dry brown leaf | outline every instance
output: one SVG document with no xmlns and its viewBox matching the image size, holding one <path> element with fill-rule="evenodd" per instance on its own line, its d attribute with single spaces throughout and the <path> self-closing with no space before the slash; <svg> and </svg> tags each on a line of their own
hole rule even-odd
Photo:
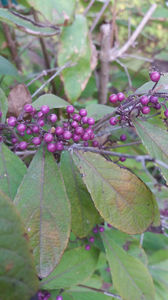
<svg viewBox="0 0 168 300">
<path fill-rule="evenodd" d="M 31 104 L 32 102 L 31 94 L 30 93 L 26 86 L 23 84 L 17 84 L 16 86 L 12 88 L 9 94 L 8 99 L 8 116 L 13 115 L 17 117 L 18 117 L 21 112 L 22 111 L 25 104 Z"/>
</svg>

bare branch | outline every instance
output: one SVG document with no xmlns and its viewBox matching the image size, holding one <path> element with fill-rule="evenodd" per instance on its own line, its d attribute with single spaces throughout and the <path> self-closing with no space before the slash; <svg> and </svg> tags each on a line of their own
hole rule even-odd
<svg viewBox="0 0 168 300">
<path fill-rule="evenodd" d="M 86 8 L 83 14 L 85 17 L 92 6 L 94 4 L 95 0 L 91 0 L 87 7 Z"/>
<path fill-rule="evenodd" d="M 92 32 L 96 26 L 99 21 L 99 20 L 107 7 L 109 4 L 111 0 L 106 0 L 106 1 L 103 6 L 99 13 L 98 13 L 96 18 L 93 23 L 90 29 L 90 32 Z"/>
<path fill-rule="evenodd" d="M 123 67 L 128 79 L 129 87 L 132 88 L 132 83 L 131 78 L 129 74 L 128 70 L 125 64 L 123 64 L 120 60 L 116 58 L 115 62 L 116 61 L 121 67 Z"/>
</svg>

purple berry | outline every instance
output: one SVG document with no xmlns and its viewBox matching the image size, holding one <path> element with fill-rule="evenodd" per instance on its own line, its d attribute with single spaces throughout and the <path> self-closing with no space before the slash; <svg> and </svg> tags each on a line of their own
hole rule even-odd
<svg viewBox="0 0 168 300">
<path fill-rule="evenodd" d="M 120 141 L 125 141 L 127 138 L 128 137 L 124 134 L 123 133 L 120 137 Z"/>
<path fill-rule="evenodd" d="M 40 109 L 43 114 L 45 114 L 49 113 L 50 109 L 49 106 L 45 105 L 41 106 L 41 109 Z"/>
<path fill-rule="evenodd" d="M 56 300 L 63 300 L 63 297 L 60 295 L 59 294 L 56 298 Z"/>
<path fill-rule="evenodd" d="M 32 143 L 35 145 L 40 145 L 41 143 L 41 139 L 39 137 L 35 137 L 32 139 Z"/>
<path fill-rule="evenodd" d="M 80 122 L 81 120 L 81 116 L 78 114 L 74 114 L 72 117 L 74 121 Z"/>
<path fill-rule="evenodd" d="M 84 130 L 82 126 L 81 128 L 80 126 L 75 129 L 75 134 L 79 135 L 83 135 L 84 134 Z"/>
<path fill-rule="evenodd" d="M 28 144 L 26 143 L 28 142 L 23 141 L 19 143 L 18 146 L 21 150 L 23 150 L 27 149 Z"/>
<path fill-rule="evenodd" d="M 82 117 L 82 123 L 84 124 L 88 124 L 88 117 L 86 116 L 84 117 Z"/>
<path fill-rule="evenodd" d="M 26 131 L 27 134 L 30 135 L 32 134 L 32 132 L 30 128 L 29 127 Z"/>
<path fill-rule="evenodd" d="M 110 228 L 112 228 L 112 225 L 108 223 L 107 226 Z"/>
<path fill-rule="evenodd" d="M 77 121 L 72 121 L 71 125 L 73 128 L 77 128 L 79 125 Z"/>
<path fill-rule="evenodd" d="M 95 147 L 99 147 L 99 142 L 97 140 L 93 140 L 95 141 L 92 141 L 92 146 Z"/>
<path fill-rule="evenodd" d="M 33 108 L 31 104 L 26 104 L 24 107 L 24 111 L 29 113 L 33 112 Z"/>
<path fill-rule="evenodd" d="M 75 110 L 75 109 L 72 105 L 68 105 L 70 106 L 67 106 L 66 110 L 68 114 L 72 114 Z"/>
<path fill-rule="evenodd" d="M 104 232 L 105 228 L 104 230 L 104 227 L 100 226 L 99 228 L 99 232 Z"/>
<path fill-rule="evenodd" d="M 90 135 L 90 140 L 93 140 L 95 138 L 95 134 L 93 133 L 91 134 Z"/>
<path fill-rule="evenodd" d="M 91 117 L 87 119 L 89 120 L 87 121 L 88 125 L 94 125 L 95 123 L 95 122 L 94 118 Z"/>
<path fill-rule="evenodd" d="M 35 133 L 39 133 L 40 129 L 39 126 L 35 125 L 33 126 L 32 127 L 32 132 Z"/>
<path fill-rule="evenodd" d="M 15 126 L 17 122 L 16 117 L 12 116 L 10 117 L 9 117 L 7 121 L 9 126 L 14 127 L 15 127 Z"/>
<path fill-rule="evenodd" d="M 145 114 L 149 114 L 150 112 L 150 108 L 148 106 L 144 106 L 143 108 L 142 106 L 142 113 Z"/>
<path fill-rule="evenodd" d="M 46 133 L 44 136 L 44 141 L 47 143 L 51 143 L 53 140 L 53 135 L 50 133 Z"/>
<path fill-rule="evenodd" d="M 60 142 L 58 142 L 55 144 L 56 150 L 57 151 L 62 151 L 64 149 L 64 145 Z"/>
<path fill-rule="evenodd" d="M 89 145 L 89 144 L 86 140 L 84 143 L 84 147 L 88 147 Z"/>
<path fill-rule="evenodd" d="M 168 118 L 168 110 L 167 108 L 164 112 L 165 117 Z"/>
<path fill-rule="evenodd" d="M 158 110 L 161 109 L 161 104 L 160 103 L 156 103 L 154 108 Z"/>
<path fill-rule="evenodd" d="M 57 120 L 58 119 L 56 114 L 51 114 L 49 117 L 50 121 L 53 123 L 55 123 Z"/>
<path fill-rule="evenodd" d="M 11 139 L 11 141 L 14 145 L 15 144 L 18 142 L 18 139 L 14 137 Z"/>
<path fill-rule="evenodd" d="M 123 156 L 121 158 L 120 156 L 120 161 L 123 162 L 127 159 Z"/>
<path fill-rule="evenodd" d="M 160 73 L 156 71 L 154 71 L 150 73 L 150 77 L 151 81 L 156 82 L 158 82 L 160 79 Z"/>
<path fill-rule="evenodd" d="M 93 229 L 93 233 L 96 233 L 94 234 L 98 233 L 98 227 L 94 227 Z"/>
<path fill-rule="evenodd" d="M 87 110 L 85 109 L 80 109 L 79 113 L 81 117 L 83 117 L 87 116 Z"/>
<path fill-rule="evenodd" d="M 39 119 L 37 122 L 40 127 L 42 127 L 46 124 L 45 123 L 43 119 Z"/>
<path fill-rule="evenodd" d="M 3 140 L 3 137 L 1 135 L 0 137 L 0 142 L 4 141 Z M 14 144 L 14 143 L 13 142 L 13 144 Z"/>
<path fill-rule="evenodd" d="M 65 132 L 64 130 L 63 137 L 65 140 L 70 140 L 72 137 L 72 133 L 70 131 L 66 130 Z"/>
<path fill-rule="evenodd" d="M 93 133 L 93 130 L 90 128 L 88 128 L 84 131 L 90 135 L 94 134 Z"/>
<path fill-rule="evenodd" d="M 95 238 L 92 236 L 89 238 L 89 242 L 94 243 Z"/>
<path fill-rule="evenodd" d="M 149 96 L 151 97 L 149 98 L 151 103 L 155 104 L 158 103 L 158 97 L 151 95 L 153 96 Z"/>
<path fill-rule="evenodd" d="M 114 126 L 115 125 L 117 124 L 118 120 L 116 117 L 111 117 L 109 121 L 110 124 Z"/>
<path fill-rule="evenodd" d="M 109 97 L 109 101 L 112 103 L 116 103 L 118 100 L 118 98 L 116 94 L 111 94 Z"/>
<path fill-rule="evenodd" d="M 47 145 L 47 149 L 49 152 L 53 152 L 52 153 L 56 151 L 56 144 L 54 143 L 50 143 Z"/>
<path fill-rule="evenodd" d="M 79 141 L 81 139 L 80 135 L 78 135 L 74 134 L 72 138 L 75 143 Z"/>
<path fill-rule="evenodd" d="M 0 110 L 0 119 L 2 116 L 2 112 Z"/>
<path fill-rule="evenodd" d="M 149 99 L 146 95 L 142 95 L 144 96 L 140 97 L 140 101 L 142 105 L 147 105 L 149 103 Z"/>
<path fill-rule="evenodd" d="M 85 250 L 88 251 L 89 251 L 91 247 L 88 243 L 85 247 Z"/>
<path fill-rule="evenodd" d="M 24 132 L 26 129 L 26 125 L 22 123 L 17 126 L 17 130 L 20 132 Z"/>
<path fill-rule="evenodd" d="M 84 141 L 88 141 L 90 139 L 90 135 L 88 133 L 84 133 L 83 137 L 82 135 L 82 140 Z"/>
<path fill-rule="evenodd" d="M 62 127 L 58 126 L 57 128 L 56 126 L 55 132 L 57 136 L 59 136 L 63 134 L 64 130 Z"/>
<path fill-rule="evenodd" d="M 68 122 L 64 122 L 63 125 L 64 128 L 68 128 L 69 124 Z"/>
<path fill-rule="evenodd" d="M 117 95 L 118 101 L 123 102 L 121 101 L 125 100 L 125 95 L 121 92 L 120 91 Z"/>
<path fill-rule="evenodd" d="M 41 112 L 43 111 L 39 111 L 37 114 L 38 119 L 39 118 L 41 118 L 45 115 Z"/>
</svg>

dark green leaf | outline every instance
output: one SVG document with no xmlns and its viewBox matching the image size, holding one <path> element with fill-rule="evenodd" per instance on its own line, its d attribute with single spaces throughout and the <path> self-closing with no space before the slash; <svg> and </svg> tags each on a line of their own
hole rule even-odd
<svg viewBox="0 0 168 300">
<path fill-rule="evenodd" d="M 55 95 L 51 94 L 46 94 L 41 96 L 37 99 L 37 100 L 32 103 L 34 104 L 32 104 L 34 108 L 39 109 L 43 105 L 47 105 L 51 108 L 49 109 L 56 108 L 62 108 L 67 106 L 68 104 L 69 103 L 59 97 Z"/>
<path fill-rule="evenodd" d="M 68 199 L 65 190 L 65 188 L 61 173 L 52 154 L 40 148 L 33 159 L 16 195 L 15 202 L 22 216 L 30 238 L 30 242 L 32 247 L 38 272 L 40 277 L 46 277 L 55 267 L 58 263 L 67 245 L 70 232 L 70 208 Z"/>
<path fill-rule="evenodd" d="M 90 251 L 86 251 L 84 247 L 80 248 L 77 248 L 66 251 L 63 256 L 59 264 L 51 274 L 46 278 L 42 281 L 42 287 L 48 289 L 55 289 L 69 287 L 81 283 L 89 277 L 94 271 L 97 263 L 98 257 L 98 250 L 94 248 L 93 247 Z"/>
<path fill-rule="evenodd" d="M 96 120 L 98 120 L 108 114 L 113 112 L 115 108 L 105 105 L 99 104 L 90 104 L 92 105 L 88 105 L 86 108 L 88 112 L 88 116 L 91 117 L 92 117 Z"/>
<path fill-rule="evenodd" d="M 0 56 L 0 75 L 4 75 L 17 76 L 18 74 L 18 72 L 14 65 L 5 58 L 2 56 Z"/>
<path fill-rule="evenodd" d="M 11 300 L 15 299 L 20 300 L 30 300 L 30 297 L 34 295 L 38 288 L 38 281 L 33 264 L 32 257 L 26 239 L 27 234 L 24 230 L 20 217 L 16 211 L 15 208 L 9 198 L 0 190 L 0 267 L 0 298 L 4 300 Z"/>
<path fill-rule="evenodd" d="M 27 169 L 24 163 L 12 152 L 9 149 L 5 144 L 1 143 L 0 144 L 0 189 L 13 200 L 17 192 L 17 190 L 23 178 L 27 171 Z"/>
<path fill-rule="evenodd" d="M 96 207 L 105 221 L 111 224 L 122 231 L 132 234 L 140 233 L 146 230 L 153 221 L 154 215 L 154 210 L 153 195 L 146 185 L 137 177 L 129 171 L 114 164 L 106 160 L 98 154 L 77 152 L 74 152 L 73 158 L 78 168 L 95 204 Z"/>
<path fill-rule="evenodd" d="M 2 117 L 1 119 L 3 123 L 5 123 L 7 111 L 8 111 L 8 101 L 6 96 L 2 89 L 0 87 L 0 110 L 2 113 Z"/>
</svg>

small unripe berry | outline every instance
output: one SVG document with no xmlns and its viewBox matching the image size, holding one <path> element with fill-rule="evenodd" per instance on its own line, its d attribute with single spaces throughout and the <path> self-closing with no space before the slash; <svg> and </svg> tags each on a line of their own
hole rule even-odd
<svg viewBox="0 0 168 300">
<path fill-rule="evenodd" d="M 125 100 L 125 95 L 121 92 L 117 94 L 118 101 L 123 102 L 121 101 Z"/>
<path fill-rule="evenodd" d="M 123 156 L 121 158 L 120 156 L 120 161 L 123 162 L 127 159 Z"/>
<path fill-rule="evenodd" d="M 167 108 L 164 112 L 165 117 L 168 118 L 168 110 Z"/>
<path fill-rule="evenodd" d="M 55 132 L 57 136 L 59 136 L 63 134 L 64 130 L 62 127 L 58 126 L 57 128 L 56 126 Z"/>
<path fill-rule="evenodd" d="M 111 94 L 109 97 L 109 101 L 112 103 L 116 103 L 118 100 L 118 98 L 116 94 Z"/>
<path fill-rule="evenodd" d="M 19 143 L 18 146 L 21 150 L 23 150 L 27 149 L 28 144 L 26 143 L 28 142 L 23 141 Z"/>
<path fill-rule="evenodd" d="M 152 95 L 151 97 L 150 95 L 150 102 L 154 104 L 158 103 L 158 97 Z"/>
<path fill-rule="evenodd" d="M 29 113 L 33 112 L 33 108 L 31 104 L 26 104 L 24 107 L 24 111 Z"/>
<path fill-rule="evenodd" d="M 47 143 L 51 143 L 53 140 L 53 135 L 50 133 L 46 133 L 44 136 L 44 141 Z"/>
<path fill-rule="evenodd" d="M 49 116 L 49 120 L 53 123 L 55 123 L 57 120 L 57 115 L 56 114 L 52 114 Z"/>
<path fill-rule="evenodd" d="M 74 121 L 80 122 L 81 120 L 81 116 L 78 114 L 74 114 L 72 117 Z"/>
<path fill-rule="evenodd" d="M 46 124 L 45 123 L 43 119 L 39 119 L 38 122 L 37 122 L 40 127 L 42 127 Z"/>
<path fill-rule="evenodd" d="M 35 133 L 39 133 L 40 129 L 39 126 L 35 125 L 33 126 L 32 127 L 32 132 Z"/>
<path fill-rule="evenodd" d="M 17 122 L 16 117 L 12 116 L 8 118 L 8 122 L 7 120 L 9 126 L 14 127 L 15 127 L 15 126 Z"/>
<path fill-rule="evenodd" d="M 104 232 L 105 228 L 104 230 L 104 227 L 100 226 L 99 228 L 99 232 Z"/>
<path fill-rule="evenodd" d="M 115 125 L 117 124 L 118 120 L 116 117 L 111 117 L 109 121 L 110 124 L 114 126 Z"/>
<path fill-rule="evenodd" d="M 63 136 L 64 139 L 66 140 L 70 140 L 72 137 L 72 133 L 71 132 L 67 130 L 68 131 L 64 131 Z"/>
<path fill-rule="evenodd" d="M 40 145 L 41 143 L 41 139 L 39 137 L 35 137 L 32 139 L 32 143 L 35 145 Z"/>
<path fill-rule="evenodd" d="M 150 77 L 151 81 L 156 82 L 158 82 L 160 79 L 160 73 L 156 71 L 154 71 L 150 73 Z"/>
<path fill-rule="evenodd" d="M 150 108 L 148 106 L 144 106 L 143 108 L 142 106 L 142 113 L 145 114 L 149 114 L 150 112 Z"/>
<path fill-rule="evenodd" d="M 149 102 L 149 98 L 145 95 L 143 95 L 140 99 L 141 104 L 143 105 L 147 105 Z"/>
<path fill-rule="evenodd" d="M 81 128 L 80 126 L 75 129 L 75 134 L 79 135 L 83 135 L 84 134 L 84 130 L 82 126 Z"/>
<path fill-rule="evenodd" d="M 154 108 L 158 110 L 161 109 L 161 104 L 160 103 L 156 103 Z"/>
<path fill-rule="evenodd" d="M 75 143 L 79 141 L 81 139 L 80 135 L 78 135 L 74 134 L 72 138 Z"/>
<path fill-rule="evenodd" d="M 17 126 L 17 130 L 20 132 L 24 132 L 26 129 L 26 125 L 22 123 Z"/>
<path fill-rule="evenodd" d="M 62 151 L 64 149 L 64 145 L 60 142 L 58 142 L 55 144 L 56 150 L 57 151 Z"/>
<path fill-rule="evenodd" d="M 120 137 L 121 142 L 122 141 L 125 141 L 127 138 L 128 137 L 124 134 L 123 133 Z"/>
<path fill-rule="evenodd" d="M 88 122 L 88 117 L 86 115 L 84 118 L 83 116 L 81 120 L 83 124 L 87 124 Z"/>
<path fill-rule="evenodd" d="M 45 114 L 49 113 L 50 109 L 49 106 L 45 105 L 41 106 L 41 109 L 40 109 L 43 114 Z"/>
<path fill-rule="evenodd" d="M 72 114 L 75 110 L 75 108 L 71 105 L 70 105 L 66 107 L 66 110 L 68 114 Z"/>
<path fill-rule="evenodd" d="M 87 119 L 89 120 L 87 121 L 88 125 L 94 125 L 95 123 L 95 122 L 94 118 L 91 117 Z"/>
<path fill-rule="evenodd" d="M 85 250 L 89 251 L 91 247 L 88 243 L 85 247 Z"/>
<path fill-rule="evenodd" d="M 83 117 L 87 116 L 87 110 L 85 109 L 80 109 L 79 113 L 81 117 Z"/>
<path fill-rule="evenodd" d="M 95 238 L 92 236 L 89 238 L 89 242 L 94 243 Z"/>
<path fill-rule="evenodd" d="M 49 152 L 53 152 L 52 153 L 56 151 L 56 147 L 55 143 L 50 143 L 47 145 L 47 149 Z"/>
</svg>

